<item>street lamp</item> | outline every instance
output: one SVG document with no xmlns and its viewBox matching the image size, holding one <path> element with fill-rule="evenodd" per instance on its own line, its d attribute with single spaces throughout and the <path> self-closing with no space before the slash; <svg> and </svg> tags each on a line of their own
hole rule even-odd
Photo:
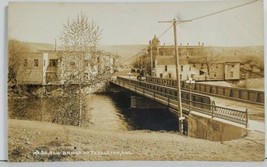
<svg viewBox="0 0 267 167">
<path fill-rule="evenodd" d="M 196 81 L 191 78 L 188 79 L 190 80 L 186 80 L 186 83 L 189 84 L 189 114 L 191 111 L 191 107 L 192 95 L 191 97 L 192 84 L 196 83 L 194 82 Z"/>
</svg>

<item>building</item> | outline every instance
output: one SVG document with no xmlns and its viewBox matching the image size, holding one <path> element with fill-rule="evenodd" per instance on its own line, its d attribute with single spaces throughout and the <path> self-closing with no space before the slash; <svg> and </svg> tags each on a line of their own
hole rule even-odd
<svg viewBox="0 0 267 167">
<path fill-rule="evenodd" d="M 264 77 L 264 72 L 261 70 L 260 65 L 259 66 L 256 62 L 252 61 L 251 62 L 247 62 L 240 64 L 240 67 L 241 79 L 256 78 L 260 78 Z"/>
<path fill-rule="evenodd" d="M 240 78 L 240 62 L 229 62 L 221 63 L 223 62 L 214 63 L 210 68 L 208 73 L 207 64 L 201 63 L 190 63 L 185 59 L 181 58 L 179 59 L 180 69 L 180 80 L 183 81 L 187 80 L 190 78 L 201 81 L 206 80 L 220 81 L 225 80 L 239 80 Z M 152 71 L 156 74 L 153 76 L 160 78 L 176 79 L 176 66 L 175 61 L 176 61 L 174 56 L 158 56 L 156 59 L 155 69 Z"/>
<path fill-rule="evenodd" d="M 71 84 L 87 83 L 99 74 L 108 73 L 114 73 L 114 66 L 116 61 L 114 57 L 108 53 L 104 53 L 99 51 L 93 52 L 84 53 L 60 51 L 48 50 L 43 50 L 36 52 L 22 53 L 22 60 L 19 64 L 17 79 L 18 84 L 46 85 L 57 84 L 64 84 L 68 82 Z"/>
<path fill-rule="evenodd" d="M 155 72 L 156 70 L 155 68 L 156 64 L 156 60 L 160 60 L 157 58 L 162 57 L 170 57 L 170 56 L 174 57 L 175 55 L 175 47 L 173 46 L 164 45 L 160 45 L 160 42 L 156 36 L 154 36 L 154 37 L 150 42 L 149 40 L 149 45 L 145 54 L 141 57 L 142 61 L 141 67 L 145 70 L 147 74 L 152 76 L 156 76 Z M 200 42 L 199 41 L 198 45 L 189 45 L 189 43 L 188 43 L 185 45 L 180 44 L 178 47 L 178 51 L 179 57 L 183 59 L 187 59 L 188 57 L 193 56 L 200 55 L 204 46 L 204 43 L 200 44 Z"/>
<path fill-rule="evenodd" d="M 166 56 L 162 57 L 157 57 L 156 61 L 156 65 L 155 69 L 156 77 L 170 79 L 176 79 L 176 66 L 175 62 L 176 60 L 174 56 Z M 193 67 L 189 64 L 188 64 L 187 60 L 183 59 L 181 59 L 179 60 L 180 68 L 180 78 L 183 82 L 183 80 L 187 80 L 190 78 L 192 78 L 198 80 L 201 78 L 200 74 L 201 74 L 200 70 L 196 69 L 198 68 Z"/>
<path fill-rule="evenodd" d="M 47 55 L 44 54 L 40 52 L 27 52 L 25 53 L 21 53 L 21 60 L 18 64 L 17 77 L 17 83 L 20 84 L 26 84 L 41 85 L 46 83 L 46 71 L 48 59 Z"/>
<path fill-rule="evenodd" d="M 225 62 L 225 80 L 239 80 L 241 75 L 240 72 L 240 62 Z"/>
<path fill-rule="evenodd" d="M 57 54 L 52 52 L 53 53 L 45 53 L 47 52 L 43 53 L 44 56 L 45 54 L 46 60 L 44 60 L 44 64 L 45 68 L 44 67 L 45 73 L 45 84 L 56 84 L 58 82 L 60 73 L 59 68 L 58 69 L 60 62 Z"/>
</svg>

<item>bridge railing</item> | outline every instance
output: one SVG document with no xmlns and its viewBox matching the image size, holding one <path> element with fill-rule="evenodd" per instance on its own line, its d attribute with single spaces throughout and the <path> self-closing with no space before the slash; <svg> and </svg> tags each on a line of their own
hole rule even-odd
<svg viewBox="0 0 267 167">
<path fill-rule="evenodd" d="M 192 85 L 192 91 L 197 92 L 199 92 L 207 94 L 216 96 L 225 97 L 238 100 L 245 101 L 258 104 L 264 104 L 264 91 L 250 90 L 242 88 L 235 88 L 223 86 L 205 84 L 196 82 L 196 83 Z M 172 86 L 173 87 L 177 85 L 177 84 L 176 80 L 171 79 L 167 79 L 152 77 L 147 76 L 145 81 L 152 83 L 156 83 L 162 85 Z M 188 86 L 190 86 L 183 81 L 181 83 L 181 88 L 184 89 L 189 90 Z"/>
<path fill-rule="evenodd" d="M 222 119 L 237 123 L 247 126 L 248 122 L 248 112 L 247 110 L 243 111 L 224 107 L 215 105 L 216 104 L 206 103 L 200 102 L 193 99 L 190 101 L 189 99 L 183 98 L 182 99 L 182 107 L 188 111 L 193 111 L 201 113 L 207 115 L 211 116 L 212 118 L 216 117 Z M 113 81 L 111 82 L 116 83 L 123 87 L 131 90 L 139 94 L 141 94 L 157 101 L 167 106 L 176 110 L 178 109 L 177 104 L 178 103 L 177 99 L 177 95 L 172 94 L 160 91 L 158 91 L 162 89 L 156 89 L 155 91 L 155 85 L 150 85 L 150 83 L 146 83 L 145 86 L 142 86 L 142 81 L 130 80 L 126 78 L 119 77 L 118 76 L 117 81 Z M 156 87 L 164 87 L 160 85 L 159 85 Z M 150 88 L 153 86 L 154 89 Z"/>
</svg>

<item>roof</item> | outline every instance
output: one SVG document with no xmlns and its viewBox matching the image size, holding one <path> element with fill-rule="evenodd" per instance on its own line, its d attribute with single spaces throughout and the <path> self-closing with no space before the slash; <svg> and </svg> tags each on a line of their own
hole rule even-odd
<svg viewBox="0 0 267 167">
<path fill-rule="evenodd" d="M 174 56 L 159 56 L 155 59 L 157 60 L 157 64 L 160 65 L 175 65 L 175 63 L 176 61 Z M 179 62 L 179 64 L 181 65 L 185 65 L 189 63 L 188 62 L 186 59 L 181 59 L 180 57 Z"/>
<path fill-rule="evenodd" d="M 243 69 L 248 70 L 252 70 L 250 65 L 248 64 L 244 64 L 244 65 Z"/>
</svg>

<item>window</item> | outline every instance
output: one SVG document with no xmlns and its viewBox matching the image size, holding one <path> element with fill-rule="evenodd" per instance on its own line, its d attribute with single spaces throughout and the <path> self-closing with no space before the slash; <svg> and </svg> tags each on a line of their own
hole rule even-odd
<svg viewBox="0 0 267 167">
<path fill-rule="evenodd" d="M 56 67 L 58 62 L 58 60 L 56 59 L 50 59 L 49 62 L 49 66 L 53 66 Z"/>
<path fill-rule="evenodd" d="M 38 67 L 39 63 L 38 65 L 38 59 L 34 59 L 34 66 L 37 67 Z"/>
<path fill-rule="evenodd" d="M 218 65 L 216 65 L 216 68 L 218 68 Z"/>
<path fill-rule="evenodd" d="M 24 63 L 23 64 L 24 66 L 28 66 L 28 62 L 27 59 L 24 59 Z"/>
<path fill-rule="evenodd" d="M 167 71 L 167 64 L 165 67 L 165 71 Z"/>
<path fill-rule="evenodd" d="M 162 72 L 161 74 L 160 72 L 160 78 L 164 77 L 163 76 Z"/>
<path fill-rule="evenodd" d="M 233 71 L 230 71 L 230 78 L 233 78 Z"/>
<path fill-rule="evenodd" d="M 214 77 L 216 77 L 216 73 L 214 73 Z"/>
<path fill-rule="evenodd" d="M 194 78 L 194 74 L 191 74 L 191 78 L 193 79 Z"/>
<path fill-rule="evenodd" d="M 231 65 L 232 68 L 236 67 L 234 66 L 236 65 Z"/>
<path fill-rule="evenodd" d="M 183 71 L 183 66 L 181 66 L 181 71 Z"/>
<path fill-rule="evenodd" d="M 169 74 L 169 78 L 171 78 L 171 74 Z"/>
<path fill-rule="evenodd" d="M 182 79 L 182 74 L 180 74 L 180 79 Z"/>
</svg>

